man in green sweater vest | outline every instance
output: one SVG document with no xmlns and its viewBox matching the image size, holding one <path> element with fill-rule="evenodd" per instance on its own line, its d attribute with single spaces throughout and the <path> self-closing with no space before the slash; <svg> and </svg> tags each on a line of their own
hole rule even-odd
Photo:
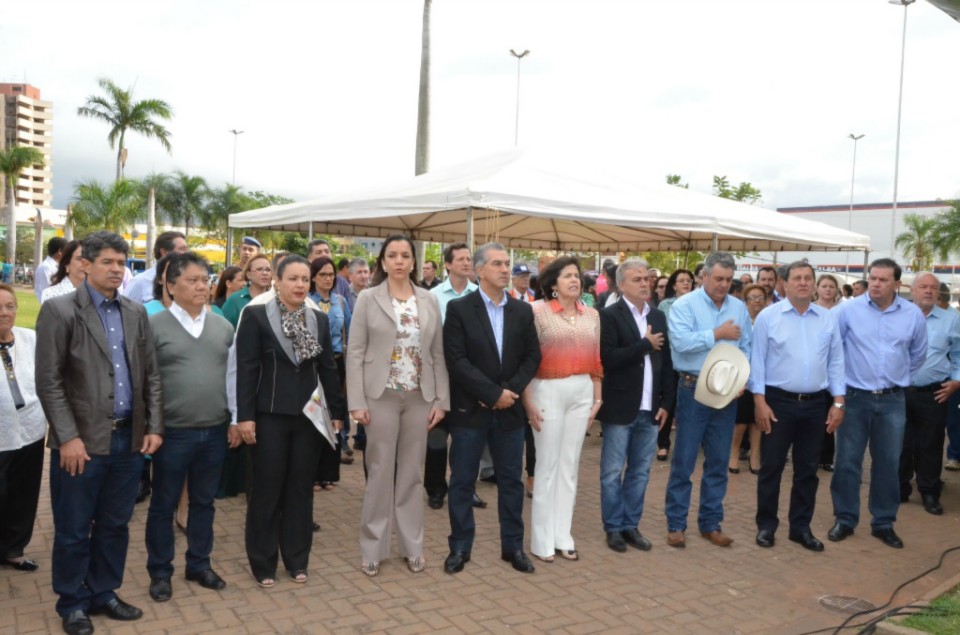
<svg viewBox="0 0 960 635">
<path fill-rule="evenodd" d="M 209 275 L 206 261 L 191 252 L 177 256 L 167 267 L 166 287 L 173 301 L 169 309 L 150 317 L 164 389 L 165 443 L 154 456 L 153 491 L 146 524 L 147 567 L 151 580 L 149 591 L 152 600 L 163 602 L 171 599 L 174 550 L 173 518 L 184 484 L 188 482 L 189 510 L 187 528 L 186 579 L 209 589 L 220 590 L 227 585 L 211 568 L 210 555 L 213 545 L 214 500 L 228 444 L 228 430 L 232 409 L 228 404 L 226 371 L 229 352 L 233 343 L 234 329 L 227 320 L 207 310 Z"/>
</svg>

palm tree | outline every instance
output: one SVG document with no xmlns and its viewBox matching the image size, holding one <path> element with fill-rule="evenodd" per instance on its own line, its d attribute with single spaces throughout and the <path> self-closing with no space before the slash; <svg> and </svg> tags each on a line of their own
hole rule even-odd
<svg viewBox="0 0 960 635">
<path fill-rule="evenodd" d="M 146 247 L 146 267 L 149 268 L 155 264 L 152 248 L 157 236 L 156 225 L 156 217 L 157 193 L 165 187 L 169 179 L 168 175 L 161 173 L 152 173 L 140 181 L 140 185 L 142 189 L 142 193 L 146 201 L 147 211 L 147 233 L 145 241 Z"/>
<path fill-rule="evenodd" d="M 936 215 L 937 225 L 933 234 L 933 244 L 941 258 L 946 259 L 949 254 L 960 253 L 960 200 L 944 201 L 950 207 Z"/>
<path fill-rule="evenodd" d="M 121 89 L 108 78 L 100 78 L 97 83 L 107 96 L 92 95 L 87 98 L 86 105 L 78 108 L 78 115 L 101 120 L 109 124 L 111 128 L 107 138 L 111 148 L 117 147 L 117 159 L 116 180 L 123 179 L 123 170 L 126 160 L 125 135 L 128 130 L 137 132 L 149 138 L 156 138 L 169 153 L 171 149 L 169 138 L 171 133 L 154 119 L 160 119 L 168 121 L 172 118 L 172 109 L 166 101 L 151 99 L 133 102 L 132 88 L 128 90 Z"/>
<path fill-rule="evenodd" d="M 926 217 L 915 214 L 906 214 L 903 219 L 907 230 L 896 237 L 895 246 L 903 252 L 905 256 L 911 258 L 911 266 L 915 272 L 930 270 L 936 249 L 934 244 L 938 221 L 938 217 Z"/>
<path fill-rule="evenodd" d="M 8 201 L 7 220 L 6 262 L 16 264 L 16 183 L 22 171 L 31 166 L 38 166 L 42 168 L 45 162 L 45 157 L 39 149 L 26 146 L 14 146 L 5 151 L 0 151 L 0 172 L 5 175 Z"/>
<path fill-rule="evenodd" d="M 87 230 L 100 229 L 121 233 L 143 216 L 144 195 L 142 187 L 135 181 L 121 179 L 107 186 L 96 180 L 87 180 L 77 185 L 73 204 L 73 219 L 75 227 Z"/>
<path fill-rule="evenodd" d="M 158 192 L 161 205 L 167 212 L 173 222 L 183 224 L 185 229 L 184 233 L 188 238 L 192 222 L 199 219 L 203 211 L 205 202 L 210 196 L 210 191 L 205 180 L 201 177 L 189 175 L 179 170 Z"/>
<path fill-rule="evenodd" d="M 206 204 L 200 214 L 200 223 L 202 228 L 225 238 L 228 227 L 228 215 L 261 207 L 258 203 L 242 192 L 242 188 L 233 184 L 225 184 L 224 188 L 216 189 L 211 191 Z"/>
</svg>

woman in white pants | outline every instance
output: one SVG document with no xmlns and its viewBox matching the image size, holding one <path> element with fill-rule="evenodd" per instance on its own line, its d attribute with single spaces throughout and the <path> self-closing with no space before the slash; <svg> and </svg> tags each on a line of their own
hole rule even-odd
<svg viewBox="0 0 960 635">
<path fill-rule="evenodd" d="M 536 376 L 524 392 L 524 405 L 534 433 L 536 449 L 536 480 L 532 508 L 531 552 L 544 562 L 553 562 L 555 553 L 568 560 L 580 559 L 570 532 L 576 495 L 579 460 L 585 434 L 601 405 L 600 325 L 598 312 L 581 303 L 581 270 L 576 257 L 564 256 L 554 261 L 540 272 L 539 280 L 543 298 L 532 305 L 543 358 Z"/>
</svg>

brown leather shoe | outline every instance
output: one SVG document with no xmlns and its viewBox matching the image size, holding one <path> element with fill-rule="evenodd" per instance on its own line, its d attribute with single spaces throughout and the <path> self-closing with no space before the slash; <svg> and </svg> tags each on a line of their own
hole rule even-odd
<svg viewBox="0 0 960 635">
<path fill-rule="evenodd" d="M 685 536 L 683 531 L 672 531 L 668 533 L 667 540 L 667 544 L 672 547 L 677 548 L 685 548 Z"/>
<path fill-rule="evenodd" d="M 733 539 L 724 534 L 721 530 L 714 530 L 716 531 L 702 533 L 702 537 L 708 540 L 714 545 L 722 547 L 726 547 L 733 543 Z"/>
</svg>

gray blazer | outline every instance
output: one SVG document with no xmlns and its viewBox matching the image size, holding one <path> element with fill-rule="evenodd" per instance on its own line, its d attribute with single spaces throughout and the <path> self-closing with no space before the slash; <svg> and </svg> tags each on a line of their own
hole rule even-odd
<svg viewBox="0 0 960 635">
<path fill-rule="evenodd" d="M 385 281 L 375 287 L 362 291 L 359 295 L 353 312 L 346 355 L 346 367 L 347 397 L 350 410 L 367 409 L 367 398 L 380 398 L 385 390 L 391 367 L 390 361 L 397 334 L 397 320 L 388 291 L 388 283 Z M 439 410 L 450 411 L 449 379 L 443 352 L 443 333 L 438 300 L 435 295 L 419 287 L 413 287 L 416 298 L 421 338 L 421 354 L 422 364 L 420 386 L 423 398 Z"/>
<path fill-rule="evenodd" d="M 47 445 L 55 449 L 78 436 L 82 439 L 89 454 L 105 455 L 110 453 L 114 406 L 113 391 L 113 370 L 104 328 L 86 287 L 83 283 L 75 293 L 50 299 L 42 305 L 36 326 L 37 340 L 35 365 L 37 393 L 50 426 Z M 156 357 L 154 339 L 144 306 L 121 295 L 120 300 L 127 357 L 133 385 L 132 432 L 132 450 L 141 448 L 144 434 L 163 434 L 161 377 Z"/>
</svg>

